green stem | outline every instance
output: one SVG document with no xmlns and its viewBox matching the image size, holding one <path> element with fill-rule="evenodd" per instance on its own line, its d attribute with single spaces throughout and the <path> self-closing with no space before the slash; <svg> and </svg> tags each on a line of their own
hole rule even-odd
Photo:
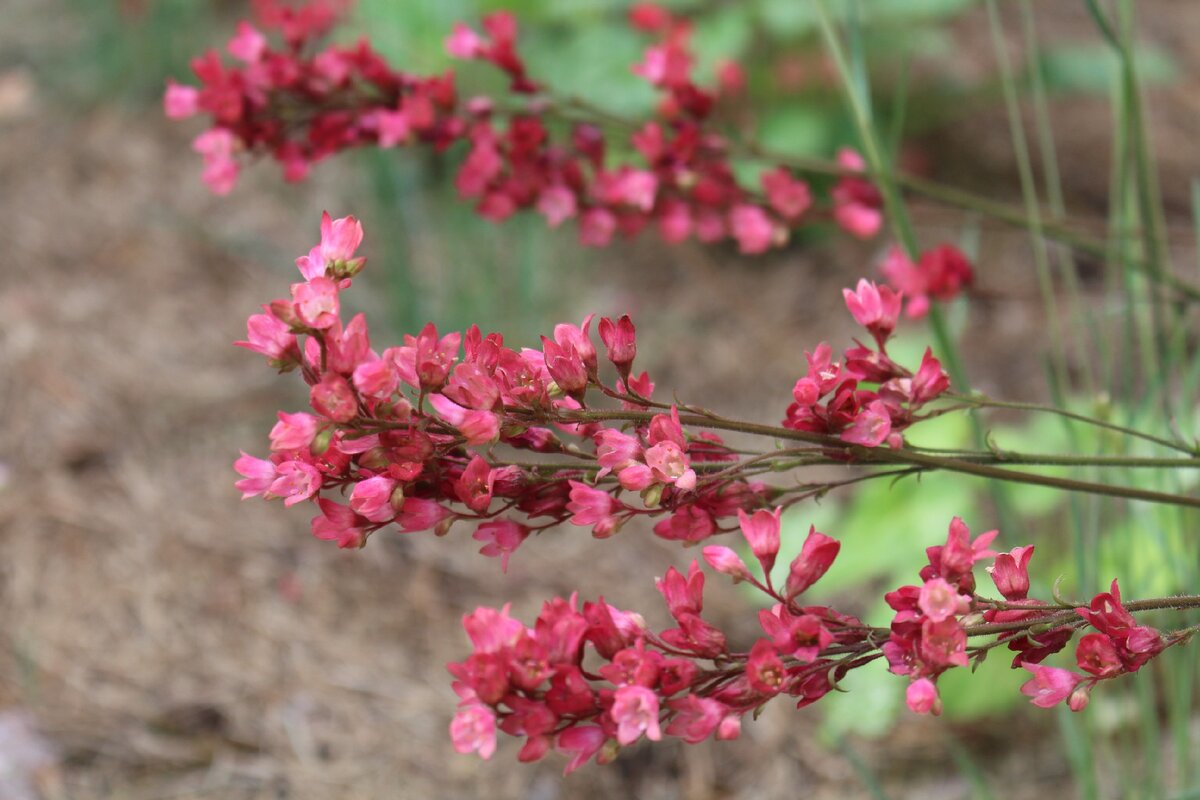
<svg viewBox="0 0 1200 800">
<path fill-rule="evenodd" d="M 1007 482 L 1035 485 L 1133 500 L 1200 508 L 1200 498 L 1023 472 L 915 451 L 910 449 L 871 448 L 849 444 L 835 437 L 778 427 L 692 414 L 680 414 L 681 424 L 697 427 L 738 432 L 788 441 L 801 441 L 836 449 L 847 454 L 854 464 L 905 464 L 961 473 Z M 625 421 L 648 423 L 656 414 L 649 412 L 614 410 L 563 410 L 552 419 L 546 418 L 538 421 L 584 422 Z M 1068 457 L 1075 466 L 1096 465 L 1095 456 Z M 1109 466 L 1129 466 L 1131 462 L 1124 460 Z M 1188 460 L 1188 464 L 1200 465 L 1197 461 Z"/>
<path fill-rule="evenodd" d="M 980 407 L 1039 412 L 1052 414 L 1093 426 L 1150 442 L 1176 451 L 1195 455 L 1200 453 L 1196 448 L 1139 431 L 1135 429 L 1108 422 L 1054 406 L 1032 403 L 1000 401 L 984 397 L 953 394 L 947 396 L 951 399 Z"/>
</svg>

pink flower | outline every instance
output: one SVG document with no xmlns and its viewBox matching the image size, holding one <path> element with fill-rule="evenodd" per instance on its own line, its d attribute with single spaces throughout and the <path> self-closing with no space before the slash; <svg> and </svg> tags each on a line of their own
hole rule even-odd
<svg viewBox="0 0 1200 800">
<path fill-rule="evenodd" d="M 621 471 L 636 461 L 642 454 L 642 448 L 640 442 L 635 438 L 613 428 L 602 428 L 592 437 L 596 447 L 596 454 L 597 460 L 601 467 L 598 477 L 602 477 L 610 471 Z"/>
<path fill-rule="evenodd" d="M 197 136 L 192 143 L 193 150 L 202 155 L 204 163 L 203 180 L 214 194 L 225 195 L 232 191 L 236 184 L 240 167 L 232 155 L 238 143 L 233 133 L 224 128 L 213 128 Z"/>
<path fill-rule="evenodd" d="M 969 529 L 961 518 L 956 517 L 950 522 L 946 545 L 928 548 L 931 575 L 922 574 L 923 578 L 937 574 L 952 583 L 958 584 L 961 590 L 970 591 L 974 586 L 972 572 L 974 563 L 984 559 L 994 557 L 997 553 L 986 549 L 999 532 L 994 530 L 983 533 L 971 542 Z"/>
<path fill-rule="evenodd" d="M 668 701 L 668 707 L 676 713 L 671 720 L 666 731 L 668 735 L 679 737 L 689 744 L 696 744 L 712 735 L 726 718 L 732 717 L 736 719 L 729 708 L 716 699 L 689 694 L 679 699 Z"/>
<path fill-rule="evenodd" d="M 832 190 L 834 205 L 833 216 L 838 225 L 854 236 L 864 239 L 873 237 L 882 228 L 882 197 L 877 189 L 868 181 L 855 175 L 846 175 L 839 180 Z M 837 160 L 844 169 L 863 172 L 866 166 L 861 156 L 847 147 L 838 151 Z"/>
<path fill-rule="evenodd" d="M 278 421 L 270 432 L 271 450 L 276 451 L 288 451 L 308 448 L 316 434 L 319 422 L 317 418 L 312 415 L 302 412 L 291 414 L 283 412 L 278 412 Z"/>
<path fill-rule="evenodd" d="M 761 173 L 760 180 L 764 191 L 773 210 L 786 220 L 793 221 L 800 217 L 812 204 L 812 196 L 807 183 L 794 178 L 786 167 L 780 167 Z"/>
<path fill-rule="evenodd" d="M 411 497 L 406 497 L 399 516 L 395 522 L 406 532 L 411 532 L 435 529 L 445 520 L 453 516 L 452 512 L 442 506 L 435 500 Z"/>
<path fill-rule="evenodd" d="M 906 299 L 906 314 L 912 318 L 918 318 L 927 314 L 932 298 L 944 302 L 954 299 L 962 290 L 973 282 L 973 267 L 960 250 L 944 244 L 921 255 L 916 265 L 897 247 L 891 248 L 881 265 L 881 270 L 893 288 L 903 293 Z"/>
<path fill-rule="evenodd" d="M 617 740 L 621 745 L 626 746 L 633 743 L 644 733 L 649 740 L 658 741 L 662 736 L 659 725 L 659 706 L 658 697 L 652 689 L 636 685 L 625 685 L 616 690 L 610 714 L 617 725 Z"/>
<path fill-rule="evenodd" d="M 1028 566 L 1034 550 L 1034 545 L 1013 548 L 1010 552 L 997 555 L 993 566 L 987 568 L 998 590 L 1005 599 L 1012 601 L 1026 599 L 1030 588 Z"/>
<path fill-rule="evenodd" d="M 429 322 L 416 337 L 405 335 L 405 346 L 391 349 L 384 356 L 390 353 L 401 379 L 410 385 L 425 391 L 439 391 L 445 383 L 458 354 L 462 338 L 461 333 L 453 332 L 439 338 L 436 326 Z"/>
<path fill-rule="evenodd" d="M 282 461 L 277 467 L 277 477 L 270 486 L 269 494 L 284 498 L 284 504 L 289 507 L 310 498 L 320 490 L 322 483 L 321 473 L 313 465 L 297 460 Z"/>
<path fill-rule="evenodd" d="M 1110 637 L 1101 633 L 1091 633 L 1081 637 L 1076 649 L 1076 659 L 1078 666 L 1086 672 L 1100 678 L 1110 678 L 1118 675 L 1125 671 L 1118 649 Z"/>
<path fill-rule="evenodd" d="M 710 512 L 694 504 L 688 504 L 677 509 L 668 519 L 658 522 L 653 529 L 655 535 L 668 540 L 695 543 L 708 538 L 716 532 L 716 524 Z"/>
<path fill-rule="evenodd" d="M 941 578 L 933 578 L 926 581 L 921 588 L 918 603 L 919 607 L 926 617 L 934 622 L 941 622 L 956 615 L 965 614 L 969 607 L 969 598 L 960 594 L 956 588 Z"/>
<path fill-rule="evenodd" d="M 570 480 L 570 501 L 567 505 L 567 509 L 572 515 L 569 521 L 573 524 L 581 526 L 593 525 L 596 538 L 603 538 L 615 532 L 618 523 L 613 513 L 618 504 L 608 493 L 588 486 L 577 481 Z"/>
<path fill-rule="evenodd" d="M 542 340 L 546 368 L 550 375 L 561 390 L 568 395 L 581 393 L 587 386 L 589 381 L 587 369 L 581 356 L 569 341 L 562 345 L 544 336 Z"/>
<path fill-rule="evenodd" d="M 910 683 L 906 692 L 906 702 L 910 710 L 917 714 L 927 714 L 940 715 L 942 708 L 942 704 L 935 685 L 930 679 L 924 677 Z"/>
<path fill-rule="evenodd" d="M 556 228 L 564 221 L 576 215 L 578 208 L 575 194 L 564 185 L 558 184 L 544 187 L 539 194 L 537 204 L 538 211 L 544 215 L 550 228 Z"/>
<path fill-rule="evenodd" d="M 607 317 L 602 318 L 599 324 L 599 334 L 608 351 L 608 359 L 614 364 L 622 378 L 627 377 L 636 356 L 636 330 L 632 321 L 628 315 L 624 315 L 615 323 Z"/>
<path fill-rule="evenodd" d="M 349 382 L 339 374 L 327 373 L 320 381 L 311 387 L 310 402 L 314 409 L 323 416 L 334 421 L 345 423 L 354 420 L 358 414 L 358 398 Z"/>
<path fill-rule="evenodd" d="M 762 567 L 764 574 L 769 575 L 774 565 L 780 546 L 780 519 L 783 508 L 778 506 L 773 512 L 762 508 L 750 515 L 741 509 L 736 510 L 740 527 L 752 551 Z"/>
<path fill-rule="evenodd" d="M 794 615 L 780 604 L 776 604 L 772 609 L 759 611 L 759 623 L 781 654 L 792 656 L 802 663 L 811 663 L 817 659 L 821 652 L 834 641 L 834 636 L 818 617 L 812 614 Z"/>
<path fill-rule="evenodd" d="M 643 212 L 648 212 L 654 207 L 656 194 L 658 189 L 658 181 L 653 173 L 642 170 L 628 170 L 620 175 L 617 182 L 617 191 L 621 202 Z"/>
<path fill-rule="evenodd" d="M 559 752 L 570 757 L 564 771 L 564 776 L 568 775 L 589 761 L 603 746 L 607 740 L 607 736 L 601 727 L 588 725 L 575 725 L 559 733 L 555 741 L 555 749 Z"/>
<path fill-rule="evenodd" d="M 729 213 L 729 223 L 733 236 L 737 239 L 740 252 L 744 254 L 755 254 L 765 252 L 774 243 L 776 235 L 775 227 L 767 213 L 760 207 L 748 204 L 741 204 L 733 207 Z"/>
<path fill-rule="evenodd" d="M 368 521 L 348 507 L 324 498 L 318 498 L 317 502 L 322 512 L 320 516 L 314 517 L 311 524 L 312 534 L 319 539 L 336 541 L 339 548 L 361 548 L 365 543 L 364 527 Z"/>
<path fill-rule="evenodd" d="M 747 567 L 740 557 L 730 548 L 722 546 L 708 546 L 703 548 L 702 555 L 705 561 L 716 571 L 733 577 L 734 581 L 751 580 L 751 575 Z"/>
<path fill-rule="evenodd" d="M 856 322 L 868 329 L 881 349 L 894 330 L 901 310 L 902 296 L 894 292 L 887 286 L 880 287 L 864 279 L 860 279 L 855 290 L 843 289 L 843 295 L 847 306 Z"/>
<path fill-rule="evenodd" d="M 965 630 L 957 620 L 952 617 L 937 622 L 927 618 L 922 624 L 919 648 L 921 659 L 926 665 L 941 669 L 951 666 L 965 667 L 969 664 L 966 652 L 967 637 Z"/>
<path fill-rule="evenodd" d="M 445 39 L 445 47 L 448 54 L 455 58 L 467 60 L 476 58 L 483 47 L 483 41 L 478 34 L 462 22 L 456 22 L 452 29 L 452 33 Z"/>
<path fill-rule="evenodd" d="M 466 703 L 456 714 L 450 725 L 450 735 L 456 752 L 463 754 L 478 752 L 481 758 L 488 760 L 496 751 L 496 720 L 494 710 L 480 702 Z"/>
<path fill-rule="evenodd" d="M 526 628 L 520 621 L 510 616 L 510 603 L 499 609 L 480 607 L 463 617 L 463 625 L 476 654 L 497 653 L 512 647 L 526 633 Z"/>
<path fill-rule="evenodd" d="M 911 391 L 910 402 L 915 406 L 924 404 L 938 397 L 949 388 L 949 378 L 942 368 L 940 363 L 933 355 L 931 349 L 927 347 L 918 371 L 911 380 Z"/>
<path fill-rule="evenodd" d="M 603 208 L 591 208 L 584 212 L 580 218 L 579 231 L 579 240 L 582 245 L 592 247 L 603 247 L 609 244 L 617 225 L 617 219 L 613 213 Z"/>
<path fill-rule="evenodd" d="M 669 11 L 656 3 L 648 2 L 637 2 L 630 9 L 628 15 L 630 25 L 636 30 L 652 33 L 660 33 L 669 28 L 672 23 L 672 17 Z"/>
<path fill-rule="evenodd" d="M 494 471 L 484 458 L 476 454 L 453 486 L 459 500 L 477 513 L 484 513 L 491 503 L 495 478 Z"/>
<path fill-rule="evenodd" d="M 881 400 L 877 399 L 868 404 L 855 417 L 852 424 L 840 434 L 840 438 L 844 441 L 868 447 L 876 447 L 888 440 L 892 430 L 891 418 L 887 405 Z"/>
<path fill-rule="evenodd" d="M 296 336 L 290 332 L 290 327 L 270 313 L 250 315 L 247 322 L 247 340 L 233 343 L 237 346 L 246 348 L 266 356 L 280 368 L 295 364 L 300 359 Z M 264 311 L 269 311 L 269 306 L 263 306 Z"/>
<path fill-rule="evenodd" d="M 293 284 L 292 295 L 296 314 L 303 323 L 309 327 L 319 330 L 330 328 L 338 321 L 339 306 L 338 287 L 336 282 L 324 276 L 310 278 L 309 282 Z"/>
<path fill-rule="evenodd" d="M 705 577 L 697 562 L 692 561 L 686 578 L 673 566 L 669 568 L 663 578 L 656 580 L 656 587 L 663 596 L 670 612 L 676 619 L 685 613 L 698 614 L 703 611 L 703 590 Z"/>
<path fill-rule="evenodd" d="M 786 676 L 786 669 L 773 643 L 767 639 L 759 639 L 752 648 L 747 659 L 745 674 L 751 687 L 761 694 L 770 696 L 779 693 L 783 689 Z"/>
<path fill-rule="evenodd" d="M 693 215 L 688 205 L 683 202 L 672 200 L 662 200 L 657 215 L 658 227 L 661 238 L 668 244 L 677 244 L 684 241 L 691 235 L 693 228 Z"/>
<path fill-rule="evenodd" d="M 1079 684 L 1085 680 L 1085 676 L 1064 669 L 1024 663 L 1021 666 L 1032 674 L 1033 678 L 1020 687 L 1021 693 L 1031 698 L 1032 704 L 1042 708 L 1049 708 L 1068 698 Z"/>
<path fill-rule="evenodd" d="M 236 58 L 246 63 L 251 64 L 259 61 L 267 47 L 267 40 L 260 32 L 247 22 L 243 21 L 238 23 L 235 37 L 228 42 L 227 51 Z"/>
<path fill-rule="evenodd" d="M 589 374 L 595 374 L 598 366 L 596 350 L 590 338 L 589 330 L 590 324 L 595 315 L 590 313 L 582 322 L 580 326 L 567 323 L 560 323 L 554 326 L 554 341 L 564 348 L 568 345 L 574 348 Z"/>
<path fill-rule="evenodd" d="M 397 515 L 397 502 L 403 498 L 401 494 L 398 498 L 395 494 L 398 483 L 392 479 L 381 475 L 368 478 L 355 484 L 349 500 L 351 509 L 372 522 L 382 523 L 392 521 Z"/>
<path fill-rule="evenodd" d="M 169 119 L 176 120 L 185 119 L 195 115 L 199 109 L 198 102 L 199 92 L 195 87 L 179 84 L 172 80 L 168 79 L 167 88 L 164 94 L 164 113 Z"/>
<path fill-rule="evenodd" d="M 486 522 L 479 525 L 473 535 L 474 540 L 486 543 L 479 551 L 483 556 L 494 557 L 499 556 L 501 560 L 502 572 L 506 572 L 510 556 L 530 534 L 530 528 L 508 519 L 501 519 Z"/>
<path fill-rule="evenodd" d="M 277 476 L 276 465 L 271 461 L 257 458 L 242 452 L 241 457 L 234 462 L 234 469 L 245 478 L 235 483 L 235 487 L 242 492 L 242 499 L 263 495 L 267 492 Z"/>
<path fill-rule="evenodd" d="M 399 377 L 392 363 L 379 357 L 359 363 L 354 369 L 352 377 L 354 386 L 362 395 L 377 400 L 387 400 L 395 393 L 399 383 Z"/>
<path fill-rule="evenodd" d="M 431 404 L 441 417 L 457 428 L 471 445 L 480 445 L 494 442 L 499 436 L 500 428 L 499 417 L 493 412 L 481 410 L 468 410 L 457 404 L 440 394 L 432 394 L 429 398 Z"/>
<path fill-rule="evenodd" d="M 695 471 L 690 468 L 688 457 L 674 441 L 663 441 L 646 450 L 644 456 L 655 480 L 659 482 L 673 485 L 682 490 L 688 491 L 695 488 L 697 479 Z"/>
<path fill-rule="evenodd" d="M 830 537 L 818 532 L 812 526 L 802 548 L 801 552 L 791 563 L 784 596 L 790 599 L 803 592 L 821 578 L 833 563 L 840 549 L 840 543 Z"/>
<path fill-rule="evenodd" d="M 363 227 L 354 216 L 349 216 L 333 220 L 328 212 L 323 212 L 321 223 L 321 240 L 319 245 L 311 250 L 309 254 L 296 260 L 296 264 L 305 278 L 311 282 L 316 278 L 331 275 L 339 277 L 348 277 L 360 271 L 366 260 L 362 258 L 354 259 L 354 253 L 361 244 L 363 237 Z"/>
</svg>

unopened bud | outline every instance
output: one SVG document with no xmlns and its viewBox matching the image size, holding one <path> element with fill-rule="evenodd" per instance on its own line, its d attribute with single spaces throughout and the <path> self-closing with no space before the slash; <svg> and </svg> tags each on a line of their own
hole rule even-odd
<svg viewBox="0 0 1200 800">
<path fill-rule="evenodd" d="M 660 504 L 664 488 L 664 484 L 660 483 L 655 483 L 641 491 L 641 496 L 644 503 L 648 508 L 652 508 L 656 507 Z"/>
<path fill-rule="evenodd" d="M 318 456 L 326 452 L 330 445 L 334 431 L 333 427 L 327 427 L 317 433 L 310 445 L 310 451 L 312 455 Z"/>
<path fill-rule="evenodd" d="M 452 515 L 438 522 L 434 529 L 434 534 L 439 537 L 443 537 L 449 532 L 457 517 Z"/>
<path fill-rule="evenodd" d="M 1087 682 L 1081 684 L 1069 695 L 1068 702 L 1068 706 L 1072 712 L 1079 712 L 1086 708 L 1089 703 L 1092 684 Z"/>
<path fill-rule="evenodd" d="M 405 497 L 403 485 L 398 484 L 392 492 L 389 499 L 390 504 L 397 514 L 401 512 L 404 502 Z"/>
</svg>

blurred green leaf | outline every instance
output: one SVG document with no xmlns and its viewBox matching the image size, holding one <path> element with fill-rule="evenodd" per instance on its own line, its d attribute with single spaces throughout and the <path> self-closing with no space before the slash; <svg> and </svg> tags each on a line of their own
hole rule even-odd
<svg viewBox="0 0 1200 800">
<path fill-rule="evenodd" d="M 765 148 L 783 153 L 803 154 L 826 153 L 833 149 L 836 111 L 822 105 L 780 104 L 763 112 L 759 128 L 759 140 Z"/>
<path fill-rule="evenodd" d="M 1108 94 L 1119 69 L 1118 55 L 1101 42 L 1057 47 L 1043 52 L 1040 62 L 1047 89 L 1051 91 L 1078 93 Z M 1177 63 L 1170 53 L 1155 46 L 1138 47 L 1135 53 L 1141 79 L 1148 85 L 1172 83 L 1178 75 Z"/>
</svg>

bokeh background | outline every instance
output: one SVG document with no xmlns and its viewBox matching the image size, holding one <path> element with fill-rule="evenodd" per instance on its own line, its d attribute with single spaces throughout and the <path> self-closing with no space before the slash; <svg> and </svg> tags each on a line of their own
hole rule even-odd
<svg viewBox="0 0 1200 800">
<path fill-rule="evenodd" d="M 508 600 L 528 618 L 545 598 L 577 590 L 666 621 L 652 578 L 694 556 L 631 527 L 616 541 L 595 542 L 575 528 L 546 534 L 516 555 L 506 577 L 457 529 L 447 538 L 379 534 L 363 552 L 342 552 L 310 537 L 304 510 L 238 500 L 231 463 L 241 448 L 261 455 L 276 410 L 304 407 L 303 388 L 230 344 L 243 335 L 245 318 L 294 279 L 293 259 L 314 244 L 321 210 L 364 220 L 369 268 L 344 300 L 369 314 L 377 344 L 434 319 L 443 330 L 478 323 L 524 345 L 559 321 L 629 311 L 638 323 L 640 357 L 661 391 L 755 420 L 781 419 L 806 348 L 852 335 L 839 289 L 874 271 L 886 242 L 860 243 L 814 231 L 769 256 L 747 260 L 728 247 L 665 247 L 649 239 L 589 252 L 532 217 L 492 227 L 453 196 L 453 157 L 359 152 L 319 166 L 306 184 L 286 186 L 268 163 L 250 169 L 229 199 L 207 194 L 189 144 L 198 124 L 168 124 L 159 107 L 165 78 L 188 79 L 187 58 L 224 42 L 248 4 L 238 0 L 0 0 L 0 667 L 0 798 L 565 798 L 986 797 L 1186 797 L 1199 760 L 1195 653 L 1164 670 L 1147 670 L 1076 718 L 1028 708 L 1003 657 L 985 663 L 983 676 L 946 676 L 944 718 L 922 720 L 902 712 L 903 683 L 880 670 L 849 681 L 852 691 L 800 712 L 776 702 L 732 744 L 633 746 L 608 768 L 589 767 L 564 780 L 559 759 L 518 767 L 511 742 L 489 763 L 454 754 L 446 730 L 455 702 L 443 664 L 463 656 L 462 613 Z M 1011 202 L 1021 198 L 986 13 L 973 0 L 891 0 L 871 5 L 870 59 L 875 94 L 909 170 Z M 703 58 L 737 57 L 748 66 L 753 109 L 740 124 L 777 151 L 825 156 L 854 138 L 806 3 L 796 0 L 679 3 L 695 12 Z M 1045 400 L 1045 322 L 1026 235 L 975 215 L 917 201 L 912 208 L 923 244 L 954 241 L 977 257 L 980 287 L 949 313 L 977 388 L 1011 400 Z M 941 540 L 952 514 L 983 531 L 996 521 L 986 488 L 964 478 L 932 476 L 918 486 L 871 487 L 795 511 L 788 524 L 802 532 L 810 522 L 847 543 L 821 591 L 856 611 L 882 619 L 879 589 L 915 579 L 925 545 Z M 1081 2 L 1035 3 L 1039 49 L 1031 50 L 1016 2 L 1000 4 L 1010 53 L 1023 70 L 1036 66 L 1048 92 L 1068 209 L 1103 234 L 1108 204 L 1114 62 Z M 1137 5 L 1142 65 L 1173 248 L 1180 263 L 1193 263 L 1191 183 L 1200 162 L 1200 3 L 1145 0 Z M 622 0 L 512 0 L 534 74 L 622 113 L 645 111 L 654 98 L 628 71 L 642 44 L 626 32 Z M 1182 529 L 1136 511 L 1110 517 L 1091 503 L 1093 574 L 1119 574 L 1130 595 L 1194 588 L 1200 567 Z M 446 67 L 441 41 L 453 22 L 497 8 L 490 0 L 360 0 L 342 38 L 368 32 L 381 51 L 418 72 Z M 1012 494 L 1026 530 L 1002 532 L 1004 546 L 1038 542 L 1042 593 L 1061 572 L 1078 589 L 1064 497 L 1026 489 Z M 990 421 L 1005 447 L 1052 451 L 1076 446 L 1057 425 L 1000 417 Z M 706 599 L 720 625 L 753 637 L 753 599 L 715 580 Z M 961 447 L 971 436 L 963 421 L 932 425 L 922 442 Z M 1101 266 L 1083 263 L 1082 303 L 1101 303 Z M 914 325 L 898 346 L 917 355 L 929 336 Z"/>
</svg>

